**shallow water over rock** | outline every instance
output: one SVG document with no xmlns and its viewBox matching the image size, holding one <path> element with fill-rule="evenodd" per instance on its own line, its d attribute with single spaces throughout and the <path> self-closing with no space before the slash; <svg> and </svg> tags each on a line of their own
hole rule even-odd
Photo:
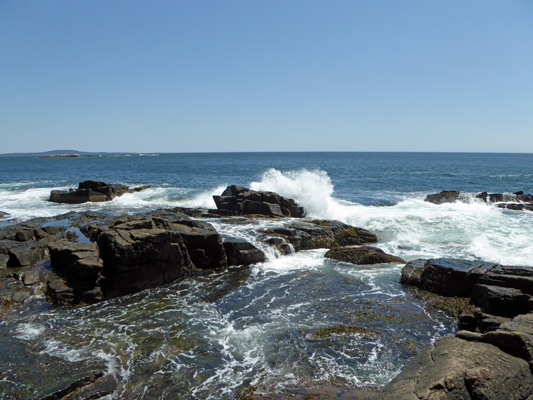
<svg viewBox="0 0 533 400">
<path fill-rule="evenodd" d="M 330 385 L 347 390 L 362 387 L 381 387 L 403 368 L 412 356 L 438 337 L 453 332 L 455 325 L 453 319 L 434 309 L 428 309 L 398 282 L 401 264 L 386 264 L 356 267 L 323 258 L 324 250 L 312 250 L 277 258 L 249 267 L 235 267 L 214 275 L 190 278 L 159 288 L 85 307 L 46 308 L 0 324 L 2 345 L 9 356 L 2 363 L 11 373 L 1 376 L 6 388 L 2 398 L 41 398 L 53 389 L 38 382 L 53 382 L 57 386 L 66 385 L 63 371 L 69 369 L 85 376 L 100 371 L 115 378 L 116 389 L 110 398 L 160 398 L 237 399 L 253 390 L 258 397 L 262 392 L 283 393 L 299 386 Z"/>
</svg>

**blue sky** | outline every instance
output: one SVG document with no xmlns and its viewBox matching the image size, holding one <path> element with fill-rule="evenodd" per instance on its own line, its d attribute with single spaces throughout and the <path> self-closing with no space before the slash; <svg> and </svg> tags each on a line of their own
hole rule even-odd
<svg viewBox="0 0 533 400">
<path fill-rule="evenodd" d="M 248 151 L 430 151 L 533 152 L 533 0 L 420 0 L 324 1 L 304 0 L 144 1 L 0 0 L 0 153 L 74 149 L 88 151 L 175 152 Z"/>
</svg>

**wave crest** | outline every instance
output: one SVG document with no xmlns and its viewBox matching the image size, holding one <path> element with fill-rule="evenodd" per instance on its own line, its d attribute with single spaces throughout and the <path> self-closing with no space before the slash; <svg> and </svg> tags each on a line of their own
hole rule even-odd
<svg viewBox="0 0 533 400">
<path fill-rule="evenodd" d="M 334 186 L 326 171 L 320 170 L 310 170 L 304 169 L 296 171 L 291 171 L 283 172 L 272 168 L 264 172 L 260 181 L 250 183 L 251 190 L 266 191 L 273 191 L 285 197 L 295 199 L 304 209 L 307 216 L 321 218 L 333 218 L 342 219 L 342 206 L 339 201 L 333 198 Z"/>
</svg>

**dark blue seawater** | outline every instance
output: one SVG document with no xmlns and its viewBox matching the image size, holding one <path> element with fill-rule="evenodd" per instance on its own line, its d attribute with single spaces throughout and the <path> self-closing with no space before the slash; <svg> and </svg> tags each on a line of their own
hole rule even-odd
<svg viewBox="0 0 533 400">
<path fill-rule="evenodd" d="M 445 189 L 465 191 L 512 192 L 519 190 L 533 193 L 533 154 L 440 153 L 317 153 L 201 153 L 142 155 L 106 155 L 95 157 L 67 158 L 0 157 L 0 184 L 6 189 L 12 184 L 25 184 L 29 187 L 75 186 L 80 181 L 91 179 L 132 184 L 150 184 L 154 186 L 171 186 L 185 188 L 195 191 L 203 191 L 227 184 L 247 185 L 253 181 L 259 180 L 264 172 L 271 168 L 282 171 L 321 170 L 326 172 L 334 185 L 336 197 L 352 201 L 371 202 L 373 194 L 392 193 L 433 192 Z"/>
<path fill-rule="evenodd" d="M 287 393 L 332 385 L 346 389 L 361 387 L 380 388 L 396 375 L 416 353 L 440 337 L 456 330 L 454 318 L 416 298 L 413 292 L 398 283 L 402 264 L 382 264 L 356 267 L 324 259 L 325 249 L 299 252 L 285 257 L 264 246 L 267 261 L 248 268 L 236 268 L 213 275 L 186 279 L 164 287 L 82 308 L 50 308 L 43 299 L 34 299 L 14 314 L 6 314 L 0 322 L 0 399 L 39 398 L 43 385 L 61 381 L 67 371 L 95 364 L 119 382 L 117 391 L 107 399 L 220 399 L 235 400 L 255 389 L 260 393 Z M 0 157 L 0 210 L 10 214 L 0 222 L 0 227 L 38 217 L 50 217 L 74 211 L 129 213 L 179 206 L 214 207 L 212 194 L 220 194 L 226 185 L 239 184 L 257 190 L 271 190 L 297 200 L 312 218 L 333 219 L 371 230 L 379 236 L 378 247 L 408 261 L 419 258 L 448 257 L 483 260 L 515 265 L 529 265 L 533 259 L 533 213 L 504 210 L 467 196 L 463 202 L 435 205 L 424 201 L 425 195 L 445 190 L 533 193 L 533 154 L 399 153 L 213 153 L 201 154 L 113 155 L 72 158 Z M 73 187 L 87 178 L 130 185 L 151 185 L 150 189 L 116 198 L 112 202 L 76 205 L 48 203 L 49 190 Z M 256 236 L 259 229 L 288 223 L 281 220 L 255 220 L 236 224 L 223 219 L 208 220 L 225 237 L 242 237 L 262 247 Z M 361 327 L 365 333 L 343 331 L 327 335 L 319 334 L 338 327 Z M 54 365 L 55 369 L 42 372 L 45 365 Z"/>
</svg>

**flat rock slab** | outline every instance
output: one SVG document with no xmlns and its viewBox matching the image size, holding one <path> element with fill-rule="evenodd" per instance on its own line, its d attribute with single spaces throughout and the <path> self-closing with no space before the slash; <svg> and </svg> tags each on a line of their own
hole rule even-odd
<svg viewBox="0 0 533 400">
<path fill-rule="evenodd" d="M 501 400 L 516 400 L 533 399 L 533 381 L 528 362 L 500 351 L 497 347 L 486 343 L 471 342 L 451 336 L 439 340 L 432 346 L 416 356 L 406 369 L 390 382 L 385 388 L 384 400 L 468 400 L 472 399 Z"/>
<path fill-rule="evenodd" d="M 497 347 L 502 351 L 513 356 L 518 357 L 533 365 L 533 313 L 520 315 L 509 321 L 501 323 L 497 329 L 482 334 L 474 332 L 463 331 L 457 332 L 457 336 L 472 341 L 488 343 Z"/>
</svg>

